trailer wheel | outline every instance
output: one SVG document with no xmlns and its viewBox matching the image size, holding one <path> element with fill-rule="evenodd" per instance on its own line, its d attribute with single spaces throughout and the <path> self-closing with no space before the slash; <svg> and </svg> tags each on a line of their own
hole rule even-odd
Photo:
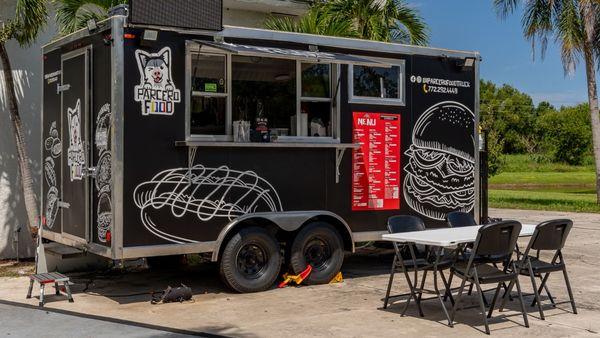
<svg viewBox="0 0 600 338">
<path fill-rule="evenodd" d="M 308 284 L 324 284 L 330 282 L 339 271 L 342 265 L 344 256 L 344 251 L 342 238 L 336 229 L 328 223 L 322 222 L 313 222 L 304 227 L 297 235 L 292 244 L 290 261 L 292 270 L 297 274 L 306 269 L 308 264 L 312 265 L 313 269 L 310 275 L 305 281 Z"/>
<path fill-rule="evenodd" d="M 265 229 L 257 227 L 250 227 L 241 230 L 230 239 L 223 250 L 220 261 L 220 274 L 225 283 L 237 292 L 244 293 L 263 291 L 269 289 L 274 283 L 278 276 L 281 265 L 281 255 L 279 243 Z"/>
</svg>

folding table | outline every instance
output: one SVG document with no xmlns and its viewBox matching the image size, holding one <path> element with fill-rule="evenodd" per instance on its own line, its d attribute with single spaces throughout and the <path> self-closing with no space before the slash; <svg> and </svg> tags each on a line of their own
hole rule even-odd
<svg viewBox="0 0 600 338">
<path fill-rule="evenodd" d="M 382 235 L 382 240 L 400 243 L 404 245 L 412 246 L 416 244 L 433 246 L 441 249 L 435 250 L 436 258 L 434 265 L 434 278 L 435 292 L 441 304 L 449 324 L 447 325 L 452 326 L 451 320 L 437 287 L 437 275 L 438 273 L 437 264 L 440 260 L 442 252 L 441 248 L 459 248 L 465 244 L 475 242 L 478 232 L 482 225 L 473 226 L 450 228 L 444 228 L 400 233 L 388 234 Z M 406 307 L 413 297 L 420 310 L 420 296 L 423 292 L 422 288 L 416 290 L 408 274 L 404 270 L 404 274 L 410 289 L 410 292 Z M 521 232 L 519 236 L 522 237 L 532 236 L 536 228 L 536 224 L 522 224 Z M 419 297 L 415 296 L 419 292 Z M 392 269 L 396 268 L 393 265 Z"/>
</svg>

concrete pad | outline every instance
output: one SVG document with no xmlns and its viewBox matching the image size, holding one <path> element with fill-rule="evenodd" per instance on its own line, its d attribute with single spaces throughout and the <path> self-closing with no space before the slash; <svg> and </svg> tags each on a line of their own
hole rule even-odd
<svg viewBox="0 0 600 338">
<path fill-rule="evenodd" d="M 368 252 L 348 257 L 343 267 L 345 282 L 338 284 L 279 289 L 253 294 L 235 294 L 223 287 L 215 265 L 207 264 L 164 271 L 144 271 L 103 275 L 93 274 L 70 274 L 77 284 L 73 287 L 75 303 L 68 303 L 64 297 L 50 296 L 44 310 L 48 312 L 106 322 L 159 330 L 180 334 L 275 337 L 287 336 L 384 337 L 399 335 L 420 336 L 482 336 L 483 325 L 477 309 L 466 309 L 457 313 L 455 328 L 448 328 L 439 302 L 435 300 L 424 302 L 425 318 L 418 317 L 414 303 L 410 306 L 406 316 L 399 315 L 404 304 L 402 300 L 385 310 L 381 308 L 393 256 L 388 252 Z M 553 337 L 576 336 L 597 336 L 600 332 L 600 271 L 598 267 L 600 260 L 600 215 L 592 214 L 550 213 L 535 211 L 491 210 L 494 217 L 512 218 L 525 222 L 535 222 L 552 218 L 566 217 L 575 220 L 575 225 L 564 252 L 579 311 L 578 315 L 572 314 L 568 303 L 553 308 L 545 302 L 544 308 L 547 319 L 541 322 L 536 308 L 527 306 L 531 328 L 525 328 L 516 301 L 510 302 L 506 311 L 501 313 L 495 312 L 490 325 L 493 336 L 536 336 Z M 0 278 L 0 312 L 8 307 L 13 309 L 37 305 L 37 299 L 26 300 L 27 278 Z M 194 293 L 193 302 L 155 305 L 150 304 L 150 292 L 162 290 L 169 285 L 176 286 L 181 283 L 190 286 Z M 565 301 L 568 297 L 560 274 L 550 277 L 549 287 L 558 301 Z M 394 293 L 400 293 L 408 290 L 402 276 L 397 275 Z M 529 278 L 521 277 L 524 292 L 532 292 Z M 466 297 L 466 304 L 476 304 L 476 297 Z M 115 334 L 129 336 L 128 332 L 115 329 Z M 42 326 L 42 322 L 33 321 L 29 324 L 34 327 Z M 526 302 L 530 303 L 532 298 L 526 296 Z M 0 313 L 0 322 L 6 317 Z"/>
</svg>

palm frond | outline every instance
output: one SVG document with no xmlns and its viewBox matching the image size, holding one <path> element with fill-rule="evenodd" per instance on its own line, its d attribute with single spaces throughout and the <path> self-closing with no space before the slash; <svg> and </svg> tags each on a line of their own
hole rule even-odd
<svg viewBox="0 0 600 338">
<path fill-rule="evenodd" d="M 264 24 L 267 29 L 311 34 L 332 36 L 353 37 L 357 36 L 356 31 L 353 29 L 351 21 L 334 18 L 328 16 L 322 11 L 311 10 L 304 16 L 297 20 L 290 17 L 277 17 L 273 16 L 268 18 Z"/>
<path fill-rule="evenodd" d="M 59 28 L 59 33 L 63 35 L 69 34 L 80 29 L 85 27 L 88 20 L 91 19 L 100 20 L 106 18 L 108 9 L 118 4 L 127 3 L 127 0 L 53 0 L 53 3 L 57 5 L 56 18 Z"/>
<path fill-rule="evenodd" d="M 297 21 L 290 17 L 285 17 L 269 16 L 264 23 L 265 28 L 272 30 L 292 32 L 298 32 L 299 29 Z"/>
<path fill-rule="evenodd" d="M 541 48 L 541 57 L 544 58 L 548 42 L 553 37 L 554 42 L 560 46 L 561 59 L 565 74 L 568 75 L 573 73 L 582 57 L 585 49 L 593 53 L 593 61 L 600 67 L 600 0 L 494 0 L 494 5 L 499 15 L 503 17 L 515 11 L 520 6 L 524 7 L 521 20 L 524 35 L 531 43 L 535 58 L 536 47 Z"/>
<path fill-rule="evenodd" d="M 318 4 L 319 7 L 313 10 L 324 12 L 328 17 L 335 18 L 335 20 L 350 22 L 360 38 L 381 41 L 392 41 L 424 45 L 428 43 L 428 31 L 427 26 L 419 14 L 417 10 L 411 7 L 403 0 L 332 0 Z"/>
<path fill-rule="evenodd" d="M 565 74 L 573 74 L 577 65 L 578 56 L 581 56 L 585 36 L 583 23 L 580 14 L 579 5 L 576 0 L 560 0 L 560 7 L 555 7 L 555 37 L 557 42 L 561 47 L 561 57 Z"/>
<path fill-rule="evenodd" d="M 427 45 L 429 40 L 428 28 L 423 19 L 414 8 L 410 8 L 403 0 L 390 0 L 389 3 L 393 4 L 394 9 L 392 15 L 394 23 L 392 26 L 392 30 L 408 33 L 408 37 L 405 37 L 400 40 L 394 39 L 395 41 L 399 41 L 416 45 Z M 400 38 L 405 34 L 401 34 L 397 36 Z M 402 30 L 403 26 L 406 30 Z"/>
<path fill-rule="evenodd" d="M 395 41 L 401 43 L 409 43 L 406 41 L 410 41 L 411 36 L 409 32 L 404 29 L 403 27 L 399 27 L 399 28 L 392 31 L 391 36 L 391 41 Z"/>
<path fill-rule="evenodd" d="M 496 12 L 501 18 L 506 18 L 506 17 L 514 12 L 518 6 L 519 2 L 519 0 L 495 0 L 493 1 Z"/>
<path fill-rule="evenodd" d="M 548 5 L 551 0 L 528 0 L 524 7 L 524 13 L 522 18 L 523 34 L 531 43 L 534 57 L 535 58 L 536 45 L 539 43 L 542 57 L 544 57 L 547 47 L 549 35 L 552 33 L 553 27 L 553 15 L 552 6 Z"/>
<path fill-rule="evenodd" d="M 13 36 L 21 46 L 26 46 L 31 44 L 35 39 L 40 31 L 46 24 L 48 16 L 46 4 L 46 0 L 18 0 L 16 6 L 15 19 L 11 22 L 14 24 Z"/>
</svg>

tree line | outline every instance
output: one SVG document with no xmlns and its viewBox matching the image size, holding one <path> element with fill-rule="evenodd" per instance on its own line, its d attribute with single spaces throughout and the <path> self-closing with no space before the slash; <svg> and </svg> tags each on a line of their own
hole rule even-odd
<svg viewBox="0 0 600 338">
<path fill-rule="evenodd" d="M 481 80 L 480 91 L 480 104 L 481 128 L 487 134 L 490 175 L 494 175 L 502 171 L 503 155 L 510 154 L 531 154 L 533 159 L 541 161 L 559 162 L 571 165 L 581 165 L 587 157 L 593 155 L 592 138 L 592 131 L 588 104 L 581 104 L 570 106 L 555 107 L 545 101 L 535 105 L 530 96 L 509 85 L 499 86 L 489 81 Z"/>
</svg>

